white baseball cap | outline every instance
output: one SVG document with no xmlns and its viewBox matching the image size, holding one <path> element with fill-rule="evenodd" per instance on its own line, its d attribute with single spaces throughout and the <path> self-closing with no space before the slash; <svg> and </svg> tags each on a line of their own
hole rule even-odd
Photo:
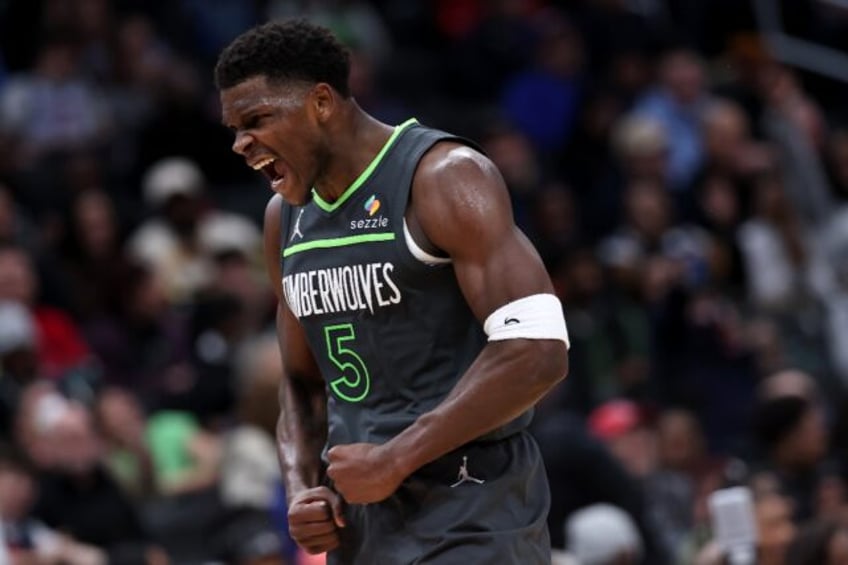
<svg viewBox="0 0 848 565">
<path fill-rule="evenodd" d="M 145 174 L 143 182 L 143 190 L 146 201 L 152 206 L 159 206 L 174 196 L 179 195 L 190 196 L 200 194 L 203 190 L 206 182 L 203 173 L 195 162 L 185 157 L 169 157 L 154 163 Z"/>
<path fill-rule="evenodd" d="M 627 551 L 633 554 L 637 559 L 641 557 L 643 548 L 641 537 L 631 517 L 621 509 L 610 504 L 598 503 L 581 509 L 572 514 L 566 522 L 566 532 L 568 548 L 581 565 L 606 565 L 612 562 L 620 552 Z"/>
</svg>

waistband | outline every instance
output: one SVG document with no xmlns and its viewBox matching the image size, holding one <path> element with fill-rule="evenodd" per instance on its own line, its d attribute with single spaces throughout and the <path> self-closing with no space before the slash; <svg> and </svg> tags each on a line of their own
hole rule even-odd
<svg viewBox="0 0 848 565">
<path fill-rule="evenodd" d="M 524 430 L 517 430 L 510 434 L 497 438 L 481 438 L 460 447 L 421 467 L 409 477 L 413 479 L 422 479 L 450 485 L 465 481 L 486 481 L 493 480 L 505 473 L 516 458 L 516 445 L 529 439 L 529 433 Z"/>
</svg>

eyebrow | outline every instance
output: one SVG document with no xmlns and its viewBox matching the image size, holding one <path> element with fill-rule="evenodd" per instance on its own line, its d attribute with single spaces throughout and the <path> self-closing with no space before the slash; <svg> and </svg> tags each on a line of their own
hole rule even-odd
<svg viewBox="0 0 848 565">
<path fill-rule="evenodd" d="M 297 106 L 301 101 L 305 93 L 294 88 L 282 94 L 271 95 L 266 94 L 256 97 L 250 95 L 236 99 L 231 105 L 232 110 L 238 112 L 244 112 L 255 107 L 265 106 L 283 109 L 290 109 Z M 222 123 L 229 128 L 226 124 L 222 118 Z"/>
<path fill-rule="evenodd" d="M 221 121 L 222 125 L 231 129 L 235 129 L 235 126 L 227 123 L 226 115 L 235 113 L 239 118 L 246 112 L 254 108 L 263 104 L 264 98 L 257 102 L 253 97 L 245 97 L 236 100 L 229 106 L 230 112 L 226 112 L 222 110 L 222 114 Z"/>
</svg>

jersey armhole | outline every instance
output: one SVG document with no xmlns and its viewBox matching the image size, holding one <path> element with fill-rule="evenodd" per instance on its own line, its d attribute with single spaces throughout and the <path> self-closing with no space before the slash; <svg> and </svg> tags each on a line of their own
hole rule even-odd
<svg viewBox="0 0 848 565">
<path fill-rule="evenodd" d="M 401 215 L 404 241 L 403 245 L 416 262 L 431 267 L 449 265 L 453 260 L 449 257 L 441 257 L 428 252 L 416 242 L 409 228 L 406 215 L 410 210 L 412 202 L 412 191 L 414 180 L 420 161 L 427 152 L 440 142 L 452 142 L 468 146 L 482 153 L 482 148 L 473 141 L 439 130 L 423 127 L 419 123 L 405 131 L 417 137 L 409 151 L 409 155 L 414 155 L 414 164 L 405 186 L 402 197 L 398 203 Z M 422 234 L 425 238 L 427 234 Z"/>
<path fill-rule="evenodd" d="M 427 252 L 416 243 L 408 227 L 405 216 L 403 219 L 403 227 L 404 237 L 407 247 L 414 258 L 423 263 L 431 266 L 442 265 L 451 263 L 451 257 L 438 257 Z"/>
</svg>

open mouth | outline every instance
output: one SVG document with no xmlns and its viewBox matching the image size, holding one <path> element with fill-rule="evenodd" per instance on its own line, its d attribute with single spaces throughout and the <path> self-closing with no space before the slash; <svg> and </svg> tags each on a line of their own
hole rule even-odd
<svg viewBox="0 0 848 565">
<path fill-rule="evenodd" d="M 261 171 L 270 181 L 272 189 L 276 189 L 283 181 L 285 177 L 285 171 L 281 162 L 277 159 L 273 157 L 267 157 L 251 165 L 254 170 Z"/>
</svg>

